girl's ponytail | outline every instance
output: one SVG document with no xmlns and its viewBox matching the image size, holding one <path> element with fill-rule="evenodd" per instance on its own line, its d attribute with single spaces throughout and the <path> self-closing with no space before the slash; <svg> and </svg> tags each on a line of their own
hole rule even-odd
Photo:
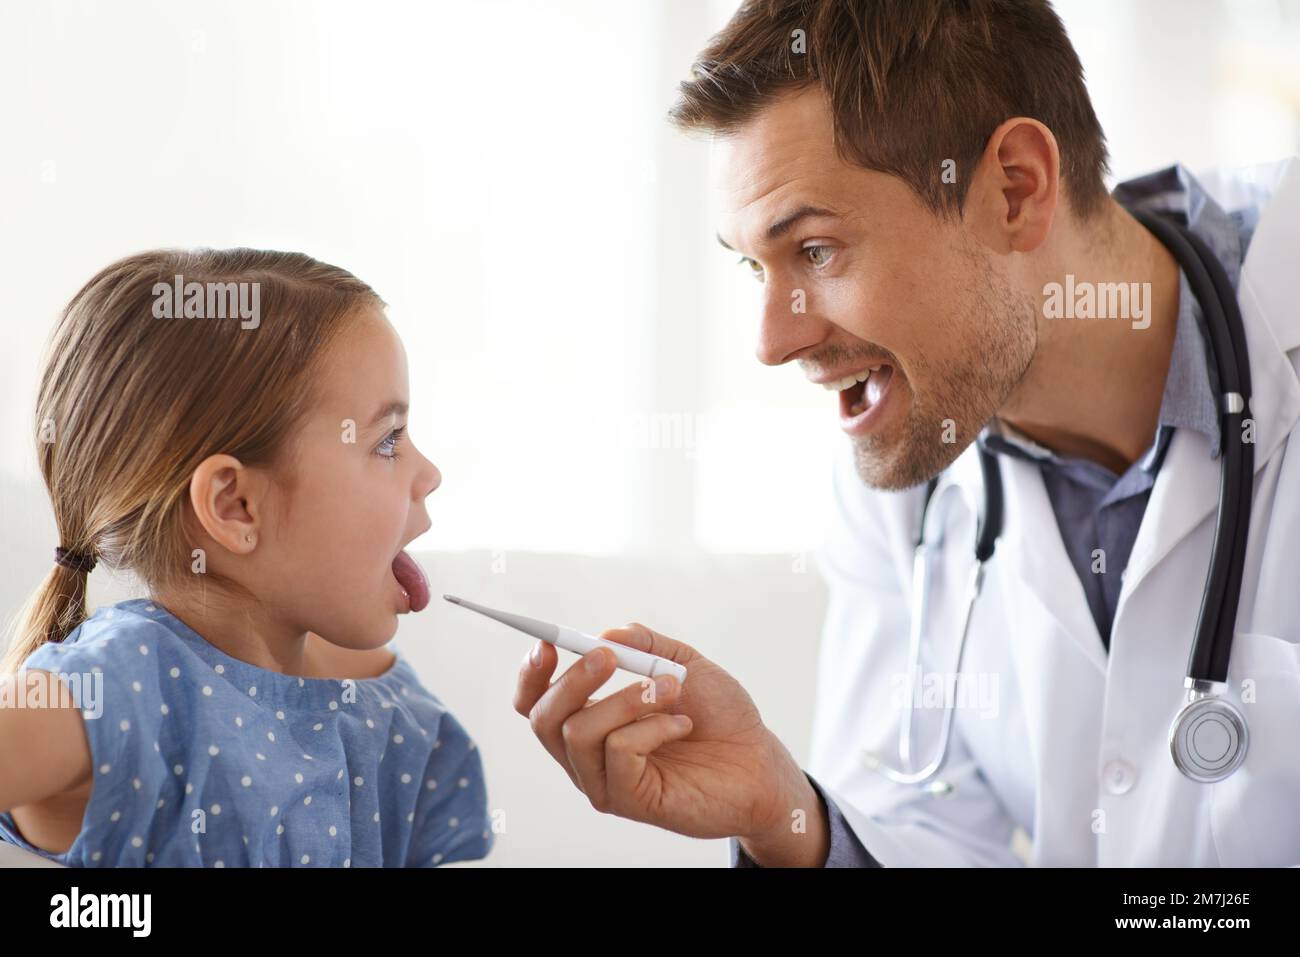
<svg viewBox="0 0 1300 957">
<path fill-rule="evenodd" d="M 84 558 L 88 553 L 78 553 L 57 549 L 55 562 L 38 588 L 21 611 L 13 638 L 0 663 L 0 674 L 15 673 L 33 652 L 46 642 L 60 642 L 87 618 L 86 598 L 88 574 L 94 564 L 94 557 Z"/>
</svg>

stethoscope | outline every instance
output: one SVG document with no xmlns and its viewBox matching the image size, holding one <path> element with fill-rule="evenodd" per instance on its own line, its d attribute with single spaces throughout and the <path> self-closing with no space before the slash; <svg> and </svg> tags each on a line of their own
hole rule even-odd
<svg viewBox="0 0 1300 957">
<path fill-rule="evenodd" d="M 1201 330 L 1207 342 L 1211 380 L 1217 382 L 1221 433 L 1221 481 L 1212 553 L 1185 681 L 1188 699 L 1172 722 L 1168 741 L 1175 766 L 1191 780 L 1208 784 L 1226 779 L 1243 763 L 1248 747 L 1248 728 L 1243 712 L 1223 696 L 1244 569 L 1251 504 L 1254 465 L 1253 444 L 1240 438 L 1251 395 L 1250 375 L 1244 325 L 1231 283 L 1213 252 L 1180 222 L 1142 211 L 1129 210 L 1177 259 L 1201 308 Z M 912 603 L 909 636 L 908 702 L 900 722 L 899 753 L 903 770 L 890 767 L 874 752 L 864 752 L 865 764 L 898 784 L 917 785 L 936 795 L 950 794 L 956 786 L 938 777 L 948 755 L 955 706 L 945 696 L 938 754 L 918 769 L 911 750 L 914 701 L 930 582 L 930 557 L 926 529 L 939 476 L 928 481 L 914 551 Z M 959 675 L 974 610 L 1003 522 L 1003 491 L 997 454 L 978 444 L 984 499 L 977 521 L 974 564 L 968 581 L 954 675 Z"/>
</svg>

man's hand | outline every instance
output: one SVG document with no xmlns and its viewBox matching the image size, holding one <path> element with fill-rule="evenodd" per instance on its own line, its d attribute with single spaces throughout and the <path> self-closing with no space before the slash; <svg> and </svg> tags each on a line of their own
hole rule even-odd
<svg viewBox="0 0 1300 957">
<path fill-rule="evenodd" d="M 514 699 L 515 711 L 529 718 L 534 733 L 596 810 L 699 838 L 737 837 L 748 854 L 764 866 L 820 866 L 825 863 L 829 839 L 824 805 L 788 751 L 766 727 L 748 694 L 728 673 L 690 647 L 635 623 L 603 632 L 601 637 L 684 664 L 689 672 L 684 687 L 670 676 L 641 680 L 597 702 L 588 697 L 610 677 L 616 662 L 608 649 L 592 650 L 553 683 L 549 681 L 559 661 L 556 648 L 540 640 L 523 663 Z"/>
</svg>

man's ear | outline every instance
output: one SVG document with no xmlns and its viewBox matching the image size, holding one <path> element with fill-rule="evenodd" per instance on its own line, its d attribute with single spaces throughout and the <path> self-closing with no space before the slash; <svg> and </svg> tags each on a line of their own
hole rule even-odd
<svg viewBox="0 0 1300 957">
<path fill-rule="evenodd" d="M 1004 121 L 990 136 L 967 195 L 966 206 L 981 240 L 997 251 L 1031 252 L 1045 241 L 1056 211 L 1059 196 L 1060 162 L 1057 142 L 1050 129 L 1036 119 L 1016 117 Z"/>
<path fill-rule="evenodd" d="M 264 481 L 232 455 L 219 454 L 207 457 L 193 472 L 189 487 L 189 499 L 195 519 L 211 539 L 234 554 L 248 554 L 256 547 L 263 503 Z"/>
</svg>

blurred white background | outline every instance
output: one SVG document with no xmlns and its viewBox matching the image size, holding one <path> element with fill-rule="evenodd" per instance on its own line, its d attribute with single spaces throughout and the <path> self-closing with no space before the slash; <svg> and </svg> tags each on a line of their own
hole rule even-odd
<svg viewBox="0 0 1300 957">
<path fill-rule="evenodd" d="M 759 287 L 714 240 L 706 143 L 677 136 L 663 118 L 694 55 L 736 6 L 729 0 L 478 0 L 474 3 L 0 0 L 0 326 L 1 330 L 0 511 L 7 546 L 0 560 L 0 613 L 12 616 L 50 562 L 56 534 L 35 465 L 30 421 L 40 354 L 59 309 L 96 270 L 127 253 L 159 245 L 260 246 L 299 249 L 354 271 L 387 300 L 410 357 L 413 437 L 445 475 L 429 506 L 434 528 L 411 548 L 429 569 L 435 588 L 594 631 L 636 619 L 693 644 L 738 675 L 797 758 L 806 757 L 823 591 L 810 558 L 824 524 L 830 456 L 844 449 L 833 401 L 793 368 L 766 369 L 753 358 Z M 1192 168 L 1253 163 L 1300 152 L 1300 2 L 1289 0 L 1062 0 L 1056 4 L 1081 55 L 1119 179 L 1180 160 Z M 402 623 L 397 643 L 481 743 L 492 804 L 507 820 L 489 864 L 725 864 L 725 842 L 698 842 L 594 813 L 509 706 L 515 670 L 528 642 L 441 603 Z M 95 571 L 92 604 L 128 597 L 135 586 Z"/>
</svg>

